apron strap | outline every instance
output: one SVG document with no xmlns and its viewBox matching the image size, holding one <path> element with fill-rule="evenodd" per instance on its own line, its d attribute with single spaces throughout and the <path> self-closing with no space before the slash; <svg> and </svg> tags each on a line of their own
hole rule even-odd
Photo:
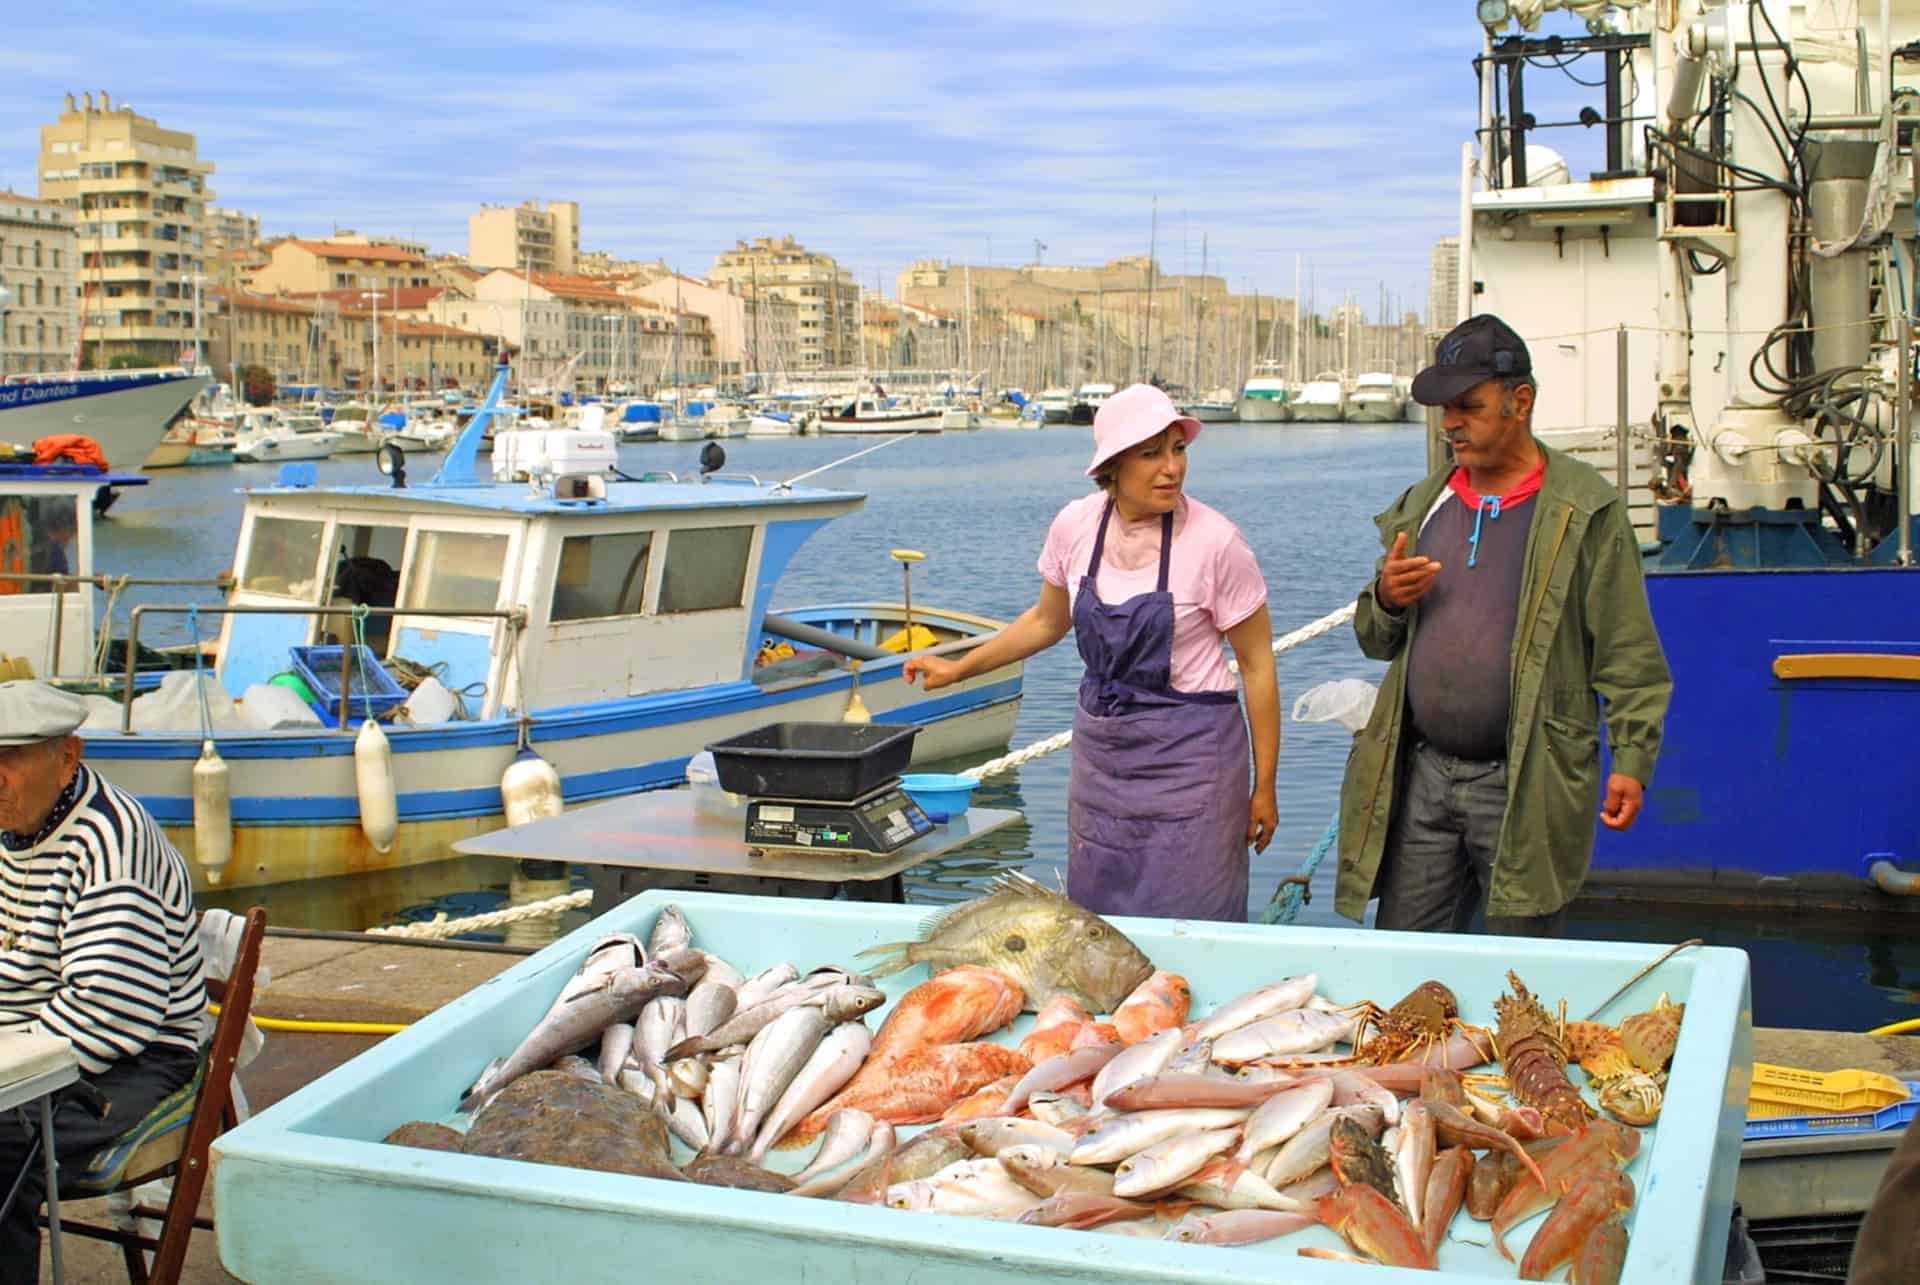
<svg viewBox="0 0 1920 1285">
<path fill-rule="evenodd" d="M 1173 530 L 1173 512 L 1163 513 L 1157 592 L 1166 593 L 1169 587 L 1170 559 Z"/>
<path fill-rule="evenodd" d="M 1094 544 L 1085 577 L 1089 584 L 1097 583 L 1097 574 L 1103 555 L 1108 523 L 1115 509 L 1115 500 L 1110 495 L 1103 509 Z"/>
</svg>

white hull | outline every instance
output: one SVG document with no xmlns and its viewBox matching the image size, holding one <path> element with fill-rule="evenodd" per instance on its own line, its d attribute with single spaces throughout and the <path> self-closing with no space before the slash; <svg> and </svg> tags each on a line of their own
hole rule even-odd
<svg viewBox="0 0 1920 1285">
<path fill-rule="evenodd" d="M 1317 423 L 1333 423 L 1342 422 L 1346 417 L 1346 409 L 1343 403 L 1301 402 L 1291 403 L 1292 422 Z"/>
<path fill-rule="evenodd" d="M 750 420 L 746 435 L 750 437 L 783 437 L 793 435 L 799 430 L 794 420 L 780 420 L 757 414 Z"/>
<path fill-rule="evenodd" d="M 937 433 L 942 431 L 939 418 L 932 412 L 889 419 L 842 420 L 826 417 L 819 420 L 819 431 L 828 434 L 860 434 L 881 435 L 905 433 Z"/>
<path fill-rule="evenodd" d="M 330 432 L 322 433 L 294 434 L 239 440 L 234 447 L 234 459 L 243 462 L 280 462 L 329 458 L 333 453 L 339 436 Z"/>
<path fill-rule="evenodd" d="M 1405 412 L 1405 402 L 1399 398 L 1368 398 L 1357 396 L 1348 401 L 1346 418 L 1348 422 L 1361 423 L 1397 423 L 1403 420 Z"/>
<path fill-rule="evenodd" d="M 124 387 L 114 387 L 114 380 L 99 372 L 84 372 L 69 378 L 49 378 L 0 384 L 0 440 L 25 444 L 50 435 L 78 433 L 96 440 L 111 463 L 128 468 L 145 459 L 160 441 L 169 424 L 210 381 L 206 375 L 191 375 L 182 371 L 139 382 L 129 376 Z"/>
<path fill-rule="evenodd" d="M 1243 423 L 1288 423 L 1295 418 L 1290 404 L 1273 399 L 1241 397 L 1236 404 L 1236 418 Z"/>
<path fill-rule="evenodd" d="M 1182 413 L 1203 423 L 1215 423 L 1232 422 L 1238 419 L 1237 409 L 1235 405 L 1219 403 L 1193 403 L 1181 408 Z"/>
</svg>

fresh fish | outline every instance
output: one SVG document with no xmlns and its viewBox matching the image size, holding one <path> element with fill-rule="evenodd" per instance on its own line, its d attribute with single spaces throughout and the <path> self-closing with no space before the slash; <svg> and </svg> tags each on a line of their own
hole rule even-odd
<svg viewBox="0 0 1920 1285">
<path fill-rule="evenodd" d="M 1159 1143 L 1186 1133 L 1224 1130 L 1241 1125 L 1251 1113 L 1248 1109 L 1182 1109 L 1138 1112 L 1109 1118 L 1079 1141 L 1070 1156 L 1071 1163 L 1078 1165 L 1104 1165 L 1121 1161 Z"/>
<path fill-rule="evenodd" d="M 834 1110 L 854 1105 L 895 1124 L 917 1124 L 938 1120 L 952 1105 L 987 1084 L 1010 1074 L 1024 1074 L 1031 1067 L 1015 1049 L 992 1042 L 969 1042 L 923 1048 L 881 1060 L 870 1053 L 866 1063 L 842 1091 L 794 1127 L 795 1141 L 804 1141 L 822 1126 Z"/>
<path fill-rule="evenodd" d="M 979 1038 L 1008 1024 L 1019 1014 L 1023 1000 L 1020 984 L 1006 973 L 988 967 L 962 966 L 952 968 L 909 990 L 894 1003 L 875 1038 L 875 1046 L 869 1061 L 884 1061 L 899 1054 L 941 1044 L 955 1044 Z"/>
<path fill-rule="evenodd" d="M 1475 1149 L 1498 1149 L 1512 1155 L 1534 1178 L 1539 1185 L 1545 1185 L 1545 1179 L 1539 1166 L 1516 1139 L 1498 1129 L 1480 1123 L 1457 1108 L 1438 1100 L 1424 1099 L 1435 1127 L 1439 1144 L 1447 1146 L 1465 1145 Z"/>
<path fill-rule="evenodd" d="M 856 1021 L 839 1024 L 822 1038 L 783 1092 L 753 1140 L 750 1156 L 757 1165 L 766 1155 L 795 1124 L 838 1092 L 855 1075 L 871 1048 L 872 1035 L 861 1022 Z"/>
<path fill-rule="evenodd" d="M 659 1091 L 652 1079 L 636 1067 L 629 1063 L 617 1073 L 615 1082 L 618 1087 L 634 1096 L 644 1105 L 650 1108 L 656 1103 Z"/>
<path fill-rule="evenodd" d="M 796 1186 L 792 1180 L 784 1175 L 771 1172 L 739 1157 L 707 1155 L 699 1157 L 682 1169 L 688 1181 L 705 1185 L 774 1193 L 788 1193 Z"/>
<path fill-rule="evenodd" d="M 1373 1258 L 1318 1246 L 1309 1246 L 1296 1249 L 1297 1256 L 1315 1260 L 1347 1263 L 1367 1267 L 1378 1266 Z"/>
<path fill-rule="evenodd" d="M 1435 1160 L 1422 1196 L 1422 1237 L 1428 1248 L 1437 1255 L 1440 1246 L 1465 1197 L 1474 1160 L 1470 1148 L 1453 1147 L 1442 1153 Z"/>
<path fill-rule="evenodd" d="M 792 1175 L 798 1183 L 804 1183 L 819 1174 L 835 1168 L 856 1156 L 865 1149 L 875 1122 L 869 1114 L 855 1109 L 845 1109 L 835 1114 L 823 1134 L 818 1149 L 810 1162 Z"/>
<path fill-rule="evenodd" d="M 1040 1203 L 1033 1193 L 1013 1180 L 996 1159 L 972 1159 L 955 1164 L 927 1178 L 896 1183 L 887 1189 L 884 1203 L 895 1209 L 922 1210 L 967 1216 L 985 1216 L 1023 1213 Z"/>
<path fill-rule="evenodd" d="M 650 1000 L 664 993 L 684 994 L 687 981 L 657 960 L 641 968 L 629 968 L 607 973 L 592 990 L 582 991 L 557 1011 L 550 1011 L 501 1064 L 482 1077 L 460 1104 L 461 1111 L 471 1112 L 518 1077 L 547 1066 L 562 1055 L 584 1048 L 615 1022 L 631 1020 Z"/>
<path fill-rule="evenodd" d="M 1090 1109 L 1069 1093 L 1035 1092 L 1029 1104 L 1029 1110 L 1035 1119 L 1059 1127 L 1086 1118 Z"/>
<path fill-rule="evenodd" d="M 960 1124 L 984 1118 L 998 1117 L 1005 1114 L 1005 1105 L 1014 1088 L 1025 1075 L 1021 1073 L 1002 1077 L 988 1084 L 950 1106 L 940 1117 L 940 1123 Z"/>
<path fill-rule="evenodd" d="M 753 1145 L 762 1122 L 832 1028 L 820 1008 L 802 1007 L 787 1011 L 757 1034 L 748 1050 L 735 1125 L 725 1145 L 726 1154 L 741 1154 Z"/>
<path fill-rule="evenodd" d="M 993 1158 L 1008 1148 L 1016 1146 L 1040 1146 L 1064 1156 L 1071 1154 L 1076 1144 L 1075 1138 L 1066 1131 L 1032 1120 L 1007 1116 L 971 1121 L 961 1126 L 959 1132 L 962 1139 L 977 1155 Z"/>
<path fill-rule="evenodd" d="M 1203 1074 L 1213 1071 L 1213 1040 L 1205 1037 L 1190 1038 L 1175 1051 L 1162 1069 L 1166 1074 Z"/>
<path fill-rule="evenodd" d="M 1312 1120 L 1284 1144 L 1263 1175 L 1272 1186 L 1284 1190 L 1291 1184 L 1302 1180 L 1329 1163 L 1331 1156 L 1331 1136 L 1334 1123 L 1349 1118 L 1375 1134 L 1384 1126 L 1378 1109 L 1368 1106 L 1333 1109 Z"/>
<path fill-rule="evenodd" d="M 1290 1077 L 1258 1082 L 1212 1072 L 1202 1073 L 1161 1072 L 1108 1093 L 1105 1108 L 1111 1112 L 1190 1107 L 1256 1107 L 1300 1083 Z"/>
<path fill-rule="evenodd" d="M 629 933 L 614 933 L 601 938 L 589 950 L 576 974 L 564 985 L 548 1012 L 556 1012 L 577 995 L 597 989 L 608 975 L 623 969 L 644 967 L 648 961 L 647 950 L 638 937 Z"/>
<path fill-rule="evenodd" d="M 752 1008 L 739 1010 L 705 1036 L 682 1039 L 665 1052 L 669 1059 L 692 1056 L 750 1042 L 764 1029 L 792 1009 L 804 1007 L 818 1009 L 826 1016 L 830 1024 L 854 1019 L 884 1004 L 887 996 L 876 988 L 841 982 L 824 982 L 815 986 L 794 984 Z"/>
<path fill-rule="evenodd" d="M 649 1002 L 639 1015 L 630 1057 L 655 1083 L 657 1090 L 663 1094 L 672 1092 L 666 1074 L 667 1050 L 676 1044 L 676 1033 L 684 1019 L 684 1000 L 673 996 L 661 996 Z"/>
<path fill-rule="evenodd" d="M 1628 1247 L 1628 1234 L 1624 1220 L 1617 1218 L 1605 1222 L 1590 1235 L 1575 1256 L 1569 1270 L 1568 1278 L 1570 1285 L 1619 1285 Z"/>
<path fill-rule="evenodd" d="M 1351 1038 L 1355 1021 L 1348 1015 L 1319 1013 L 1308 1009 L 1295 1009 L 1233 1030 L 1213 1041 L 1212 1060 L 1225 1065 L 1235 1065 L 1279 1055 L 1315 1052 Z"/>
<path fill-rule="evenodd" d="M 1512 1256 L 1503 1243 L 1505 1232 L 1553 1203 L 1580 1181 L 1630 1161 L 1637 1153 L 1641 1142 L 1638 1131 L 1598 1119 L 1587 1125 L 1585 1132 L 1544 1156 L 1538 1167 L 1545 1179 L 1544 1184 L 1524 1175 L 1504 1199 L 1492 1220 L 1494 1244 L 1512 1262 Z"/>
<path fill-rule="evenodd" d="M 655 1109 L 667 1126 L 668 1130 L 684 1144 L 697 1153 L 708 1150 L 710 1137 L 704 1118 L 698 1104 L 685 1099 L 672 1100 L 672 1106 L 664 1109 L 656 1099 Z"/>
<path fill-rule="evenodd" d="M 1013 1115 L 1025 1109 L 1032 1093 L 1041 1090 L 1053 1091 L 1094 1076 L 1117 1056 L 1126 1047 L 1118 1042 L 1087 1045 L 1069 1050 L 1032 1067 L 1015 1086 L 1003 1108 L 1004 1114 Z"/>
<path fill-rule="evenodd" d="M 1093 1013 L 1113 1012 L 1153 971 L 1150 961 L 1127 937 L 1105 920 L 1024 875 L 1009 872 L 994 882 L 988 895 L 941 912 L 925 922 L 919 941 L 886 943 L 859 953 L 881 959 L 872 976 L 885 977 L 923 961 L 936 971 L 964 964 L 978 964 L 1001 970 L 1016 979 L 1024 991 L 1024 1008 L 1035 1012 L 1058 993 L 1074 995 Z"/>
<path fill-rule="evenodd" d="M 1231 1127 L 1185 1133 L 1161 1142 L 1128 1157 L 1115 1170 L 1115 1195 L 1124 1198 L 1146 1196 L 1172 1189 L 1194 1175 L 1212 1159 L 1231 1149 L 1239 1139 L 1240 1130 L 1237 1124 Z"/>
<path fill-rule="evenodd" d="M 1250 1024 L 1302 1006 L 1313 996 L 1319 981 L 1318 974 L 1305 974 L 1273 983 L 1228 1002 L 1192 1028 L 1192 1038 L 1214 1039 Z"/>
<path fill-rule="evenodd" d="M 666 1069 L 669 1088 L 676 1097 L 699 1100 L 703 1098 L 710 1075 L 708 1063 L 704 1058 L 696 1057 L 671 1062 Z"/>
<path fill-rule="evenodd" d="M 1154 1033 L 1119 1053 L 1096 1074 L 1092 1086 L 1093 1110 L 1097 1113 L 1112 1109 L 1105 1105 L 1108 1096 L 1120 1089 L 1159 1073 L 1182 1047 L 1184 1042 L 1180 1030 L 1171 1028 Z"/>
<path fill-rule="evenodd" d="M 570 1054 L 556 1060 L 549 1069 L 557 1071 L 591 1083 L 605 1083 L 596 1066 L 581 1056 Z"/>
<path fill-rule="evenodd" d="M 1334 1172 L 1344 1186 L 1364 1185 L 1372 1187 L 1392 1202 L 1395 1198 L 1396 1184 L 1393 1164 L 1385 1149 L 1369 1131 L 1349 1116 L 1343 1116 L 1334 1120 L 1329 1137 L 1329 1159 Z"/>
<path fill-rule="evenodd" d="M 1368 1077 L 1349 1070 L 1340 1072 L 1331 1077 L 1334 1093 L 1334 1104 L 1340 1106 L 1369 1103 L 1380 1108 L 1389 1127 L 1398 1123 L 1401 1113 L 1399 1097 Z"/>
<path fill-rule="evenodd" d="M 852 1203 L 885 1204 L 888 1188 L 896 1183 L 914 1181 L 929 1177 L 959 1160 L 971 1158 L 971 1153 L 954 1133 L 940 1128 L 926 1131 L 892 1149 L 851 1176 L 835 1195 L 835 1199 Z"/>
<path fill-rule="evenodd" d="M 1020 1040 L 1019 1051 L 1036 1062 L 1068 1050 L 1080 1028 L 1093 1021 L 1093 1017 L 1077 996 L 1060 992 L 1042 1005 L 1029 1032 Z"/>
<path fill-rule="evenodd" d="M 655 956 L 670 950 L 690 948 L 693 937 L 692 931 L 680 907 L 676 904 L 670 903 L 660 908 L 648 938 L 648 953 Z"/>
<path fill-rule="evenodd" d="M 1225 1158 L 1210 1161 L 1177 1190 L 1181 1197 L 1224 1209 L 1260 1209 L 1312 1213 L 1312 1203 L 1281 1193 L 1259 1175 Z"/>
<path fill-rule="evenodd" d="M 784 987 L 797 981 L 800 975 L 797 967 L 790 962 L 782 962 L 764 969 L 736 987 L 739 999 L 738 1008 L 743 1011 L 763 1002 Z"/>
<path fill-rule="evenodd" d="M 1113 1013 L 1113 1023 L 1122 1042 L 1130 1047 L 1160 1031 L 1179 1028 L 1185 1024 L 1191 1004 L 1191 989 L 1185 976 L 1157 969 L 1137 986 Z"/>
<path fill-rule="evenodd" d="M 834 1195 L 851 1184 L 855 1177 L 870 1170 L 876 1163 L 883 1164 L 896 1148 L 896 1134 L 893 1126 L 883 1121 L 872 1121 L 868 1137 L 852 1157 L 832 1165 L 819 1168 L 794 1190 L 793 1194 L 807 1196 Z"/>
<path fill-rule="evenodd" d="M 1256 1154 L 1269 1148 L 1281 1146 L 1328 1108 L 1333 1096 L 1333 1085 L 1322 1079 L 1280 1091 L 1260 1105 L 1246 1123 L 1242 1144 L 1234 1156 L 1237 1161 L 1249 1165 Z"/>
<path fill-rule="evenodd" d="M 1402 1120 L 1398 1139 L 1389 1149 L 1399 1200 L 1415 1227 L 1424 1227 L 1423 1202 L 1429 1178 L 1437 1157 L 1437 1142 L 1434 1123 L 1426 1105 L 1416 1100 L 1408 1106 Z"/>
<path fill-rule="evenodd" d="M 697 1039 L 705 1036 L 733 1016 L 737 1006 L 738 992 L 735 987 L 709 974 L 688 993 L 685 1026 L 687 1037 Z"/>
<path fill-rule="evenodd" d="M 1432 1270 L 1437 1266 L 1435 1257 L 1398 1205 L 1369 1184 L 1354 1184 L 1321 1199 L 1318 1204 L 1319 1219 L 1339 1234 L 1358 1251 L 1387 1265 Z"/>
<path fill-rule="evenodd" d="M 997 1157 L 1012 1178 L 1044 1198 L 1072 1192 L 1112 1196 L 1114 1181 L 1113 1174 L 1102 1168 L 1070 1164 L 1061 1154 L 1044 1147 L 1021 1145 L 1002 1150 Z"/>
<path fill-rule="evenodd" d="M 1019 1216 L 1018 1222 L 1030 1225 L 1088 1230 L 1111 1222 L 1142 1219 L 1154 1216 L 1153 1206 L 1098 1193 L 1068 1191 L 1051 1196 Z"/>
<path fill-rule="evenodd" d="M 701 949 L 700 953 L 708 963 L 704 978 L 713 980 L 736 990 L 744 984 L 745 978 L 729 961 L 714 953 Z"/>
<path fill-rule="evenodd" d="M 702 1115 L 708 1131 L 710 1144 L 716 1138 L 723 1140 L 737 1114 L 741 1071 L 738 1058 L 715 1062 L 709 1070 L 706 1089 L 701 1098 Z"/>
<path fill-rule="evenodd" d="M 1340 1183 L 1330 1166 L 1323 1166 L 1305 1178 L 1280 1189 L 1281 1195 L 1287 1199 L 1311 1206 L 1321 1197 L 1332 1194 L 1340 1189 Z"/>
<path fill-rule="evenodd" d="M 1479 1221 L 1489 1221 L 1494 1217 L 1500 1204 L 1527 1171 L 1506 1151 L 1488 1151 L 1473 1164 L 1465 1203 L 1469 1215 Z M 1527 1153 L 1538 1161 L 1549 1151 L 1571 1140 L 1571 1135 L 1562 1134 L 1521 1144 Z"/>
<path fill-rule="evenodd" d="M 609 1025 L 601 1034 L 599 1055 L 597 1061 L 597 1070 L 603 1082 L 611 1084 L 615 1083 L 621 1069 L 625 1066 L 635 1038 L 635 1026 L 629 1022 L 616 1022 Z"/>
<path fill-rule="evenodd" d="M 1634 1186 L 1629 1176 L 1610 1168 L 1570 1188 L 1534 1234 L 1520 1263 L 1519 1279 L 1541 1281 L 1572 1261 L 1590 1236 L 1603 1224 L 1630 1211 L 1634 1201 Z"/>
<path fill-rule="evenodd" d="M 1316 1214 L 1262 1209 L 1230 1209 L 1199 1217 L 1189 1217 L 1173 1227 L 1165 1234 L 1165 1239 L 1179 1242 L 1229 1246 L 1250 1244 L 1291 1234 L 1317 1224 Z"/>
</svg>

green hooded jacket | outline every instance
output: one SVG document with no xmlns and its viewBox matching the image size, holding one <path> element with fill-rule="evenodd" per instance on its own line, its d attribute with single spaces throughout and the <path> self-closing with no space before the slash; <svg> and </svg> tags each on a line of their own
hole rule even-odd
<svg viewBox="0 0 1920 1285">
<path fill-rule="evenodd" d="M 1600 801 L 1599 728 L 1603 700 L 1614 771 L 1649 783 L 1671 692 L 1671 676 L 1650 615 L 1637 537 L 1619 493 L 1591 467 L 1542 445 L 1546 466 L 1530 524 L 1511 659 L 1512 697 L 1508 734 L 1509 790 L 1487 909 L 1494 916 L 1536 916 L 1554 913 L 1577 895 L 1591 864 Z M 1356 607 L 1355 630 L 1364 655 L 1391 662 L 1368 724 L 1356 738 L 1341 790 L 1337 911 L 1358 922 L 1375 892 L 1400 779 L 1406 717 L 1406 661 L 1421 612 L 1418 602 L 1396 618 L 1373 595 L 1384 554 Z M 1453 471 L 1449 465 L 1410 489 L 1375 520 L 1385 549 L 1404 531 L 1413 555 L 1422 525 Z"/>
</svg>

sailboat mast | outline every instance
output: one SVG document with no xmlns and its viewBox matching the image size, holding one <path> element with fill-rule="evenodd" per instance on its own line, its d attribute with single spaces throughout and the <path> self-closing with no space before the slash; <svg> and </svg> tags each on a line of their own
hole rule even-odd
<svg viewBox="0 0 1920 1285">
<path fill-rule="evenodd" d="M 1190 395 L 1196 395 L 1201 382 L 1201 326 L 1200 317 L 1204 315 L 1206 273 L 1208 249 L 1208 235 L 1203 232 L 1202 268 L 1199 281 L 1198 296 L 1195 302 L 1194 316 L 1190 323 L 1193 332 L 1192 355 L 1189 386 Z"/>
<path fill-rule="evenodd" d="M 1155 290 L 1155 258 L 1157 251 L 1157 195 L 1153 198 L 1150 225 L 1150 240 L 1147 270 L 1147 288 L 1146 317 L 1142 350 L 1142 382 L 1152 374 L 1152 337 Z"/>
<path fill-rule="evenodd" d="M 1301 291 L 1301 256 L 1296 253 L 1293 319 L 1293 341 L 1289 375 L 1290 379 L 1295 382 L 1301 381 L 1303 377 L 1301 373 L 1302 364 Z"/>
</svg>

